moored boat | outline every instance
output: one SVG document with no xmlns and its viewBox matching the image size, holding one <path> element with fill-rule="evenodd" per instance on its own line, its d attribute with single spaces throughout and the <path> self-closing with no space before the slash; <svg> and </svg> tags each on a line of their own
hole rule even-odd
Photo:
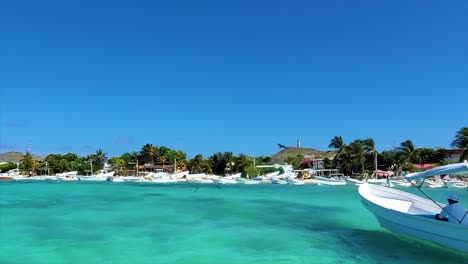
<svg viewBox="0 0 468 264">
<path fill-rule="evenodd" d="M 361 198 L 361 202 L 366 209 L 373 213 L 382 226 L 393 232 L 421 239 L 427 240 L 455 249 L 468 252 L 468 219 L 466 216 L 468 212 L 460 219 L 455 218 L 456 223 L 441 221 L 435 219 L 435 215 L 439 213 L 445 205 L 441 203 L 437 203 L 430 199 L 423 198 L 413 194 L 396 189 L 376 185 L 364 184 L 359 187 L 358 191 Z M 418 173 L 410 174 L 405 177 L 408 181 L 415 180 L 419 180 L 436 175 L 452 173 L 464 173 L 468 172 L 468 163 L 455 164 L 438 167 L 430 170 Z"/>
<path fill-rule="evenodd" d="M 357 186 L 361 184 L 364 184 L 365 182 L 350 177 L 346 177 L 344 178 L 347 185 L 353 186 Z"/>
<path fill-rule="evenodd" d="M 346 185 L 346 181 L 343 178 L 339 177 L 333 177 L 329 178 L 320 176 L 315 176 L 315 179 L 318 185 Z"/>
</svg>

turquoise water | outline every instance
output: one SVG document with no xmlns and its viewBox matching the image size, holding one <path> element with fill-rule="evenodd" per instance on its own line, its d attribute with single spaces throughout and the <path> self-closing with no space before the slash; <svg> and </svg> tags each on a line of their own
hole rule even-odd
<svg viewBox="0 0 468 264">
<path fill-rule="evenodd" d="M 217 187 L 213 185 L 153 185 L 106 183 L 58 182 L 22 182 L 0 181 L 0 263 L 170 263 L 389 263 L 397 261 L 403 263 L 461 263 L 467 260 L 468 255 L 430 243 L 393 234 L 381 228 L 373 216 L 360 204 L 356 186 L 329 186 L 237 185 Z M 427 193 L 441 201 L 448 194 L 448 189 L 426 189 Z M 468 190 L 455 190 L 463 201 L 468 201 Z"/>
</svg>

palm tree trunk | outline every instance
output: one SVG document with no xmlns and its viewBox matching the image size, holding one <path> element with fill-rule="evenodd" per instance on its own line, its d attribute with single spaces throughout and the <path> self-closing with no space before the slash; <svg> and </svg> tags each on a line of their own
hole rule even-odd
<svg viewBox="0 0 468 264">
<path fill-rule="evenodd" d="M 375 169 L 375 177 L 377 180 L 378 176 L 378 172 L 377 159 L 377 153 L 378 152 L 374 151 L 374 155 Z"/>
</svg>

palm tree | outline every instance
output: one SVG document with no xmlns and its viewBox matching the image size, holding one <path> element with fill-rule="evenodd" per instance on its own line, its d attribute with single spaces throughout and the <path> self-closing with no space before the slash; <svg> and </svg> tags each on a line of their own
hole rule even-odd
<svg viewBox="0 0 468 264">
<path fill-rule="evenodd" d="M 253 160 L 249 157 L 243 154 L 240 154 L 239 157 L 236 158 L 235 165 L 235 170 L 240 172 L 245 176 L 247 177 L 247 172 L 249 169 L 249 168 L 253 166 Z M 253 175 L 248 175 L 251 176 Z"/>
<path fill-rule="evenodd" d="M 140 152 L 144 163 L 149 163 L 154 164 L 154 159 L 157 155 L 158 154 L 158 150 L 157 147 L 156 147 L 151 144 L 147 144 L 142 147 L 141 152 Z"/>
<path fill-rule="evenodd" d="M 39 161 L 35 160 L 32 160 L 31 166 L 30 169 L 32 171 L 33 175 L 36 175 L 37 170 L 39 169 L 40 165 Z"/>
<path fill-rule="evenodd" d="M 225 168 L 226 164 L 224 161 L 223 155 L 221 152 L 217 152 L 208 158 L 208 163 L 213 172 L 214 173 L 220 175 L 225 173 Z"/>
<path fill-rule="evenodd" d="M 462 149 L 462 152 L 460 156 L 460 160 L 458 161 L 462 162 L 464 160 L 468 160 L 468 127 L 462 127 L 456 134 L 455 139 L 451 142 L 451 146 L 457 148 Z"/>
<path fill-rule="evenodd" d="M 113 169 L 118 170 L 120 175 L 125 174 L 126 170 L 127 163 L 126 162 L 124 159 L 116 157 L 111 157 L 109 161 L 113 168 Z"/>
<path fill-rule="evenodd" d="M 365 168 L 364 164 L 366 159 L 366 154 L 364 146 L 361 140 L 355 140 L 346 147 L 346 152 L 349 159 L 348 163 L 349 162 L 352 164 L 353 168 L 361 171 L 364 172 Z"/>
<path fill-rule="evenodd" d="M 23 156 L 21 160 L 20 161 L 19 166 L 23 174 L 24 173 L 30 175 L 31 175 L 35 172 L 33 171 L 34 167 L 34 161 L 32 156 L 30 152 L 28 150 Z"/>
<path fill-rule="evenodd" d="M 103 152 L 105 151 L 101 150 L 103 149 L 98 149 L 96 152 L 95 156 L 95 160 L 96 164 L 100 165 L 102 166 L 106 161 L 107 163 L 108 159 L 106 155 L 108 154 Z"/>
<path fill-rule="evenodd" d="M 201 154 L 197 154 L 194 158 L 189 161 L 190 171 L 198 173 L 203 170 L 204 164 L 205 162 L 203 157 Z"/>
<path fill-rule="evenodd" d="M 162 169 L 164 170 L 166 159 L 166 157 L 165 156 L 161 156 L 160 155 L 159 160 L 162 164 Z"/>
<path fill-rule="evenodd" d="M 378 170 L 377 163 L 378 152 L 377 151 L 375 148 L 375 144 L 373 139 L 372 138 L 368 138 L 362 141 L 362 142 L 364 146 L 364 149 L 367 155 L 372 155 L 373 157 L 374 162 L 375 176 L 377 177 Z"/>
<path fill-rule="evenodd" d="M 413 161 L 418 159 L 417 150 L 414 146 L 413 142 L 411 140 L 407 140 L 405 141 L 400 143 L 400 147 L 397 148 L 397 151 L 400 153 L 403 163 L 406 162 L 413 162 Z"/>
<path fill-rule="evenodd" d="M 139 157 L 139 153 L 136 151 L 134 151 L 130 153 L 130 157 L 131 156 L 133 161 L 136 162 L 138 161 Z"/>
<path fill-rule="evenodd" d="M 346 145 L 345 145 L 341 136 L 335 136 L 331 141 L 329 145 L 328 146 L 329 148 L 333 148 L 338 150 L 337 153 L 333 159 L 335 165 L 339 165 L 341 163 L 339 162 L 342 155 L 344 154 Z"/>
</svg>

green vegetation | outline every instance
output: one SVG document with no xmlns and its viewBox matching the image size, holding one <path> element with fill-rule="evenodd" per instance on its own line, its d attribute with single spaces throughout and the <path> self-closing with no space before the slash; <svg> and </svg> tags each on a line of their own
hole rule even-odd
<svg viewBox="0 0 468 264">
<path fill-rule="evenodd" d="M 457 132 L 454 140 L 452 141 L 451 146 L 454 147 L 458 148 L 463 150 L 462 154 L 460 157 L 460 161 L 467 160 L 468 160 L 468 127 L 464 127 L 457 131 Z"/>
<path fill-rule="evenodd" d="M 396 172 L 405 171 L 413 172 L 418 170 L 412 164 L 434 163 L 441 165 L 448 164 L 445 160 L 446 156 L 446 151 L 442 148 L 433 149 L 431 148 L 416 148 L 411 140 L 406 140 L 400 143 L 400 146 L 394 150 L 387 151 L 383 151 L 379 154 L 374 148 L 374 144 L 372 139 L 360 140 L 355 140 L 347 146 L 339 135 L 332 139 L 329 146 L 338 150 L 333 162 L 337 167 L 342 169 L 345 174 L 352 175 L 352 173 L 372 173 L 375 169 L 375 156 L 376 154 L 380 169 L 391 170 Z M 451 145 L 464 150 L 459 161 L 466 160 L 468 155 L 467 151 L 468 145 L 468 128 L 464 127 L 458 131 L 454 140 Z"/>
<path fill-rule="evenodd" d="M 0 164 L 0 173 L 3 173 L 13 169 L 16 169 L 17 168 L 17 164 L 9 162 L 2 164 Z"/>
<path fill-rule="evenodd" d="M 144 165 L 149 169 L 160 168 L 172 171 L 189 169 L 191 173 L 204 173 L 220 175 L 229 175 L 240 172 L 245 177 L 251 177 L 272 172 L 273 168 L 257 168 L 258 165 L 270 165 L 275 162 L 291 164 L 296 169 L 312 168 L 312 164 L 309 153 L 316 158 L 323 158 L 323 168 L 337 168 L 347 175 L 355 173 L 365 173 L 369 174 L 374 173 L 377 159 L 379 169 L 399 172 L 403 170 L 412 172 L 417 170 L 412 164 L 434 163 L 441 165 L 446 164 L 446 149 L 416 148 L 411 140 L 404 140 L 397 149 L 377 153 L 373 138 L 357 139 L 346 145 L 341 136 L 336 136 L 330 140 L 329 147 L 336 151 L 323 152 L 310 149 L 288 147 L 272 157 L 263 156 L 257 157 L 252 157 L 242 154 L 236 156 L 231 152 L 218 152 L 213 154 L 206 159 L 200 154 L 187 161 L 186 154 L 180 150 L 173 150 L 164 146 L 155 146 L 151 144 L 145 144 L 139 152 L 124 153 L 119 157 L 108 158 L 106 153 L 100 149 L 95 153 L 82 157 L 72 153 L 62 155 L 58 154 L 50 154 L 42 161 L 38 161 L 28 152 L 22 156 L 19 167 L 23 174 L 54 174 L 69 171 L 78 171 L 79 174 L 88 175 L 102 168 L 105 162 L 109 162 L 120 175 L 134 174 L 137 165 Z M 460 161 L 468 159 L 468 128 L 464 127 L 457 132 L 451 145 L 462 150 Z M 16 168 L 16 163 L 7 163 L 0 165 L 1 172 Z"/>
</svg>

